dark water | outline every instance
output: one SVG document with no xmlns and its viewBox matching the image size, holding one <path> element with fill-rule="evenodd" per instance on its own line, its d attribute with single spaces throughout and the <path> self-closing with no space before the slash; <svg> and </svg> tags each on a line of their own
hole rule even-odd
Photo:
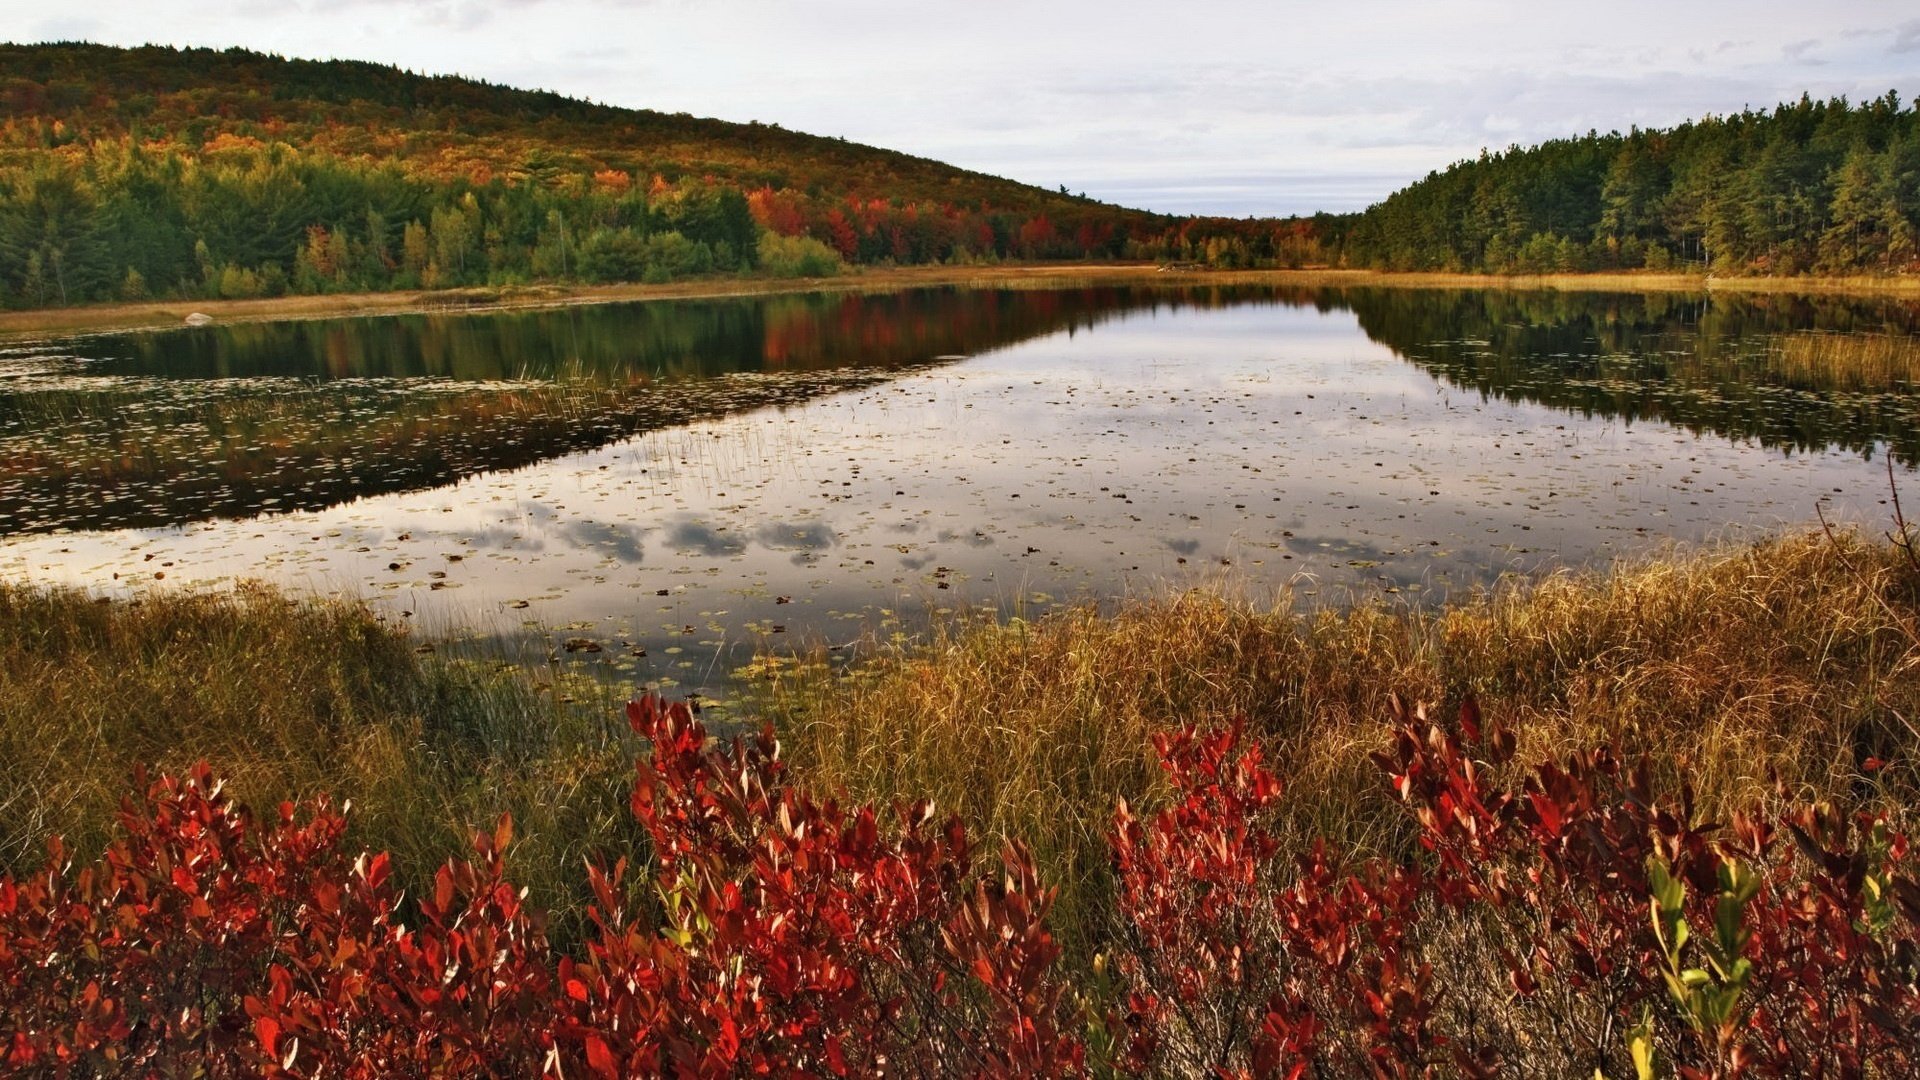
<svg viewBox="0 0 1920 1080">
<path fill-rule="evenodd" d="M 579 654 L 640 681 L 715 687 L 758 648 L 909 627 L 932 610 L 984 606 L 1003 613 L 1214 580 L 1311 596 L 1379 595 L 1430 602 L 1508 571 L 1590 563 L 1662 542 L 1732 536 L 1831 519 L 1883 523 L 1888 453 L 1906 477 L 1920 456 L 1920 353 L 1914 305 L 1803 299 L 1430 291 L 1104 288 L 1054 291 L 935 290 L 617 305 L 510 314 L 422 316 L 231 326 L 13 347 L 0 357 L 0 574 L 113 589 L 151 581 L 216 585 L 245 577 L 362 596 L 442 630 L 591 639 L 604 651 Z"/>
</svg>

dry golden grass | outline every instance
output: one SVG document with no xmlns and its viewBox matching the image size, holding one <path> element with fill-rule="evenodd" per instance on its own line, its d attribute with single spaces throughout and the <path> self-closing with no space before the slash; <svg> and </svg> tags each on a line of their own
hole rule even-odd
<svg viewBox="0 0 1920 1080">
<path fill-rule="evenodd" d="M 1616 740 L 1628 754 L 1648 754 L 1668 783 L 1688 777 L 1707 806 L 1864 792 L 1859 763 L 1869 755 L 1899 763 L 1877 775 L 1885 798 L 1920 792 L 1920 576 L 1891 545 L 1813 535 L 1507 585 L 1441 613 L 1392 612 L 1376 607 L 1302 614 L 1194 593 L 1130 605 L 1112 617 L 1075 609 L 1028 624 L 955 628 L 850 678 L 807 665 L 772 682 L 764 702 L 804 780 L 869 801 L 929 795 L 987 833 L 1026 840 L 1062 889 L 1060 922 L 1071 938 L 1098 922 L 1108 889 L 1104 836 L 1116 798 L 1152 801 L 1158 780 L 1150 741 L 1154 731 L 1245 717 L 1290 782 L 1293 835 L 1326 835 L 1352 850 L 1393 851 L 1407 836 L 1368 753 L 1388 744 L 1387 695 L 1450 702 L 1470 692 L 1521 736 L 1521 762 Z"/>
<path fill-rule="evenodd" d="M 801 782 L 880 803 L 929 795 L 987 835 L 1025 839 L 1062 890 L 1058 925 L 1077 946 L 1098 940 L 1111 889 L 1104 836 L 1117 798 L 1152 804 L 1159 790 L 1153 733 L 1244 717 L 1291 784 L 1289 835 L 1326 835 L 1351 851 L 1396 852 L 1409 832 L 1366 755 L 1388 743 L 1387 695 L 1450 703 L 1470 692 L 1520 736 L 1522 762 L 1605 742 L 1650 758 L 1667 784 L 1687 777 L 1706 805 L 1830 797 L 1873 799 L 1905 810 L 1920 787 L 1920 572 L 1891 544 L 1816 534 L 1505 585 L 1439 613 L 1362 607 L 1305 612 L 1198 592 L 1134 603 L 1109 616 L 1078 608 L 1026 623 L 952 625 L 845 678 L 819 664 L 781 665 L 757 704 L 780 730 Z M 469 828 L 510 810 L 519 824 L 513 874 L 567 923 L 577 911 L 581 856 L 645 850 L 624 803 L 638 746 L 618 721 L 611 692 L 572 709 L 535 694 L 524 678 L 418 656 L 409 640 L 357 606 L 294 599 L 259 588 L 225 596 L 154 592 L 134 602 L 99 602 L 78 592 L 0 585 L 0 866 L 30 866 L 49 832 L 64 833 L 78 853 L 98 850 L 135 764 L 169 770 L 204 757 L 254 806 L 322 792 L 354 801 L 354 843 L 395 852 L 397 865 L 417 876 L 464 849 Z M 1893 764 L 1866 777 L 1859 766 L 1870 756 Z"/>
<path fill-rule="evenodd" d="M 636 831 L 625 805 L 636 747 L 608 699 L 569 709 L 534 691 L 523 677 L 421 657 L 412 641 L 357 605 L 295 599 L 259 587 L 228 594 L 154 592 L 129 601 L 97 601 L 82 592 L 0 584 L 0 869 L 24 870 L 43 858 L 46 837 L 61 833 L 76 856 L 92 858 L 101 850 L 136 766 L 176 772 L 197 759 L 208 760 L 240 800 L 258 809 L 325 793 L 337 806 L 349 799 L 352 843 L 395 853 L 395 865 L 415 883 L 425 883 L 439 862 L 470 851 L 471 830 L 513 812 L 521 839 L 513 853 L 514 877 L 567 918 L 580 885 L 580 856 L 605 844 L 630 852 Z"/>
</svg>

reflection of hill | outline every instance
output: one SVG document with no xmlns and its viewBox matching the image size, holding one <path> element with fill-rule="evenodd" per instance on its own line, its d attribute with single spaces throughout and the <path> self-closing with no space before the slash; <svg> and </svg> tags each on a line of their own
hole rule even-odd
<svg viewBox="0 0 1920 1080">
<path fill-rule="evenodd" d="M 422 316 L 248 325 L 85 340 L 75 345 L 93 358 L 36 365 L 36 374 L 0 382 L 0 526 L 10 532 L 157 526 L 272 511 L 322 508 L 369 495 L 440 487 L 482 472 L 518 468 L 651 430 L 868 385 L 940 357 L 976 353 L 1154 304 L 1209 305 L 1231 302 L 1219 289 L 1169 293 L 1114 288 L 1051 292 L 940 289 L 877 295 L 836 294 L 604 306 L 478 316 Z"/>
<path fill-rule="evenodd" d="M 247 324 L 85 341 L 90 354 L 102 357 L 87 373 L 193 379 L 296 376 L 318 379 L 436 377 L 465 381 L 646 376 L 708 376 L 740 371 L 817 369 L 977 351 L 1053 330 L 1128 305 L 1121 290 L 1076 291 L 1057 304 L 1040 295 L 934 289 L 871 295 L 843 293 L 599 305 L 469 315 L 437 315 Z"/>
<path fill-rule="evenodd" d="M 1755 441 L 1777 449 L 1814 451 L 1837 447 L 1869 454 L 1884 443 L 1905 463 L 1920 463 L 1920 310 L 1898 302 L 1809 297 L 1640 295 L 1355 289 L 1341 292 L 1337 303 L 1351 307 L 1369 336 L 1439 378 L 1493 397 L 1544 404 L 1582 414 L 1664 421 L 1694 432 Z"/>
<path fill-rule="evenodd" d="M 10 357 L 0 384 L 0 532 L 145 527 L 334 505 L 369 495 L 437 488 L 483 472 L 517 468 L 647 431 L 873 384 L 944 356 L 973 354 L 1145 308 L 1284 304 L 1354 311 L 1367 334 L 1440 379 L 1487 394 L 1591 415 L 1654 420 L 1789 450 L 1841 447 L 1867 453 L 1883 442 L 1906 462 L 1920 462 L 1920 311 L 1895 303 L 1795 298 L 1356 289 L 1320 292 L 1225 286 L 1217 289 L 924 290 L 633 304 L 482 315 L 439 315 L 246 325 L 83 340 L 72 345 L 87 357 Z"/>
</svg>

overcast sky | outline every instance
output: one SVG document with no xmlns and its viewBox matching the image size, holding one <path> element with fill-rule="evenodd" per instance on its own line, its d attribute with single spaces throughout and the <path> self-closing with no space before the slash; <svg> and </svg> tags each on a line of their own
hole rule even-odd
<svg viewBox="0 0 1920 1080">
<path fill-rule="evenodd" d="M 587 97 L 607 103 L 761 122 L 888 147 L 1020 180 L 1165 212 L 1269 215 L 1361 208 L 1428 171 L 1479 151 L 1589 130 L 1655 126 L 1800 96 L 1920 94 L 1920 5 L 1911 0 L 1611 0 L 1608 4 L 1551 0 L 1365 0 L 1311 5 L 1280 0 L 1186 0 L 1157 5 L 1110 0 L 342 0 L 0 0 L 0 37 L 20 41 L 79 39 L 115 44 L 238 45 L 293 56 L 362 59 Z"/>
</svg>

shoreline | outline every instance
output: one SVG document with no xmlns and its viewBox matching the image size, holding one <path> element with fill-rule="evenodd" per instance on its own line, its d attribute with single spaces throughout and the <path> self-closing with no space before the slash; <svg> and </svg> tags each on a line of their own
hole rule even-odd
<svg viewBox="0 0 1920 1080">
<path fill-rule="evenodd" d="M 710 278 L 663 285 L 538 285 L 315 295 L 239 300 L 162 300 L 0 312 L 0 340 L 31 339 L 40 336 L 163 329 L 181 326 L 189 313 L 204 313 L 219 323 L 246 323 L 384 315 L 486 312 L 670 299 L 706 299 L 835 291 L 890 290 L 930 286 L 1069 287 L 1080 284 L 1251 285 L 1318 287 L 1458 288 L 1533 291 L 1745 293 L 1920 298 L 1920 278 L 1840 277 L 1836 278 L 1722 277 L 1692 273 L 1611 272 L 1521 275 L 1328 269 L 1161 271 L 1153 264 L 1096 263 L 872 268 L 826 278 Z"/>
</svg>

